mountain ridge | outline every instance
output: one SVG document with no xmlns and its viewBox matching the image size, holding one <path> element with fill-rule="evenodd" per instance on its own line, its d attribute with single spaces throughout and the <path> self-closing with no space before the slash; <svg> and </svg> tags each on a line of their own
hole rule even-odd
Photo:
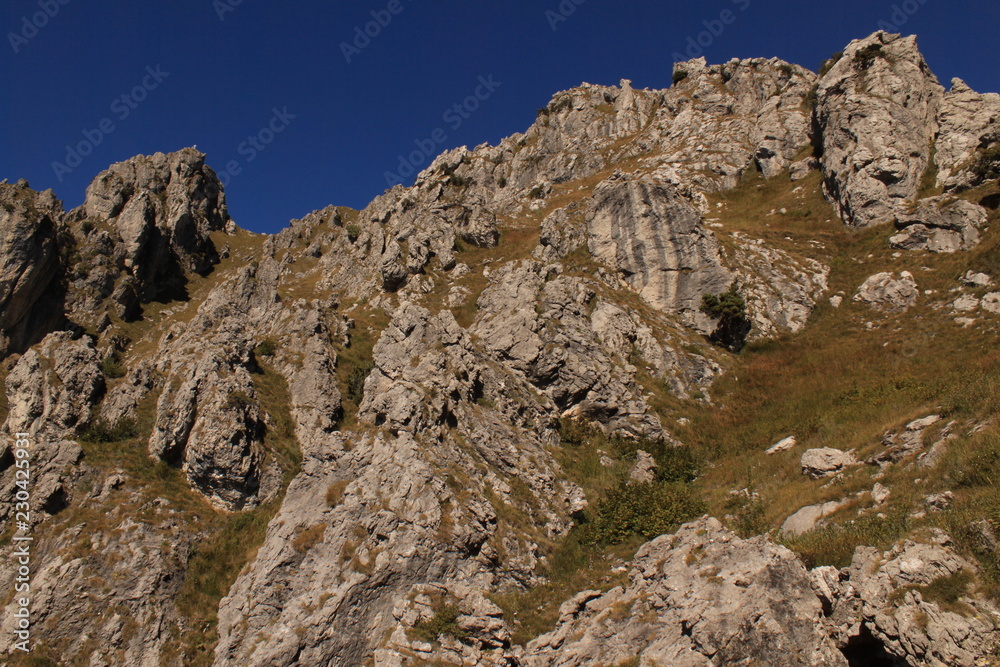
<svg viewBox="0 0 1000 667">
<path fill-rule="evenodd" d="M 586 85 L 556 94 L 529 129 L 491 146 L 446 150 L 407 187 L 395 186 L 360 211 L 332 206 L 310 213 L 275 235 L 248 234 L 230 219 L 221 183 L 197 150 L 135 157 L 98 175 L 82 206 L 65 213 L 51 192 L 35 193 L 24 183 L 0 185 L 0 282 L 5 434 L 30 433 L 36 441 L 32 530 L 44 541 L 35 581 L 34 634 L 49 655 L 99 664 L 496 664 L 734 664 L 795 654 L 796 665 L 855 665 L 866 651 L 890 664 L 978 664 L 996 644 L 992 562 L 974 547 L 994 531 L 992 509 L 977 509 L 975 534 L 954 532 L 984 484 L 953 481 L 995 436 L 989 397 L 948 407 L 942 424 L 888 433 L 902 419 L 924 417 L 958 392 L 953 375 L 896 352 L 903 327 L 921 334 L 914 350 L 949 349 L 936 335 L 964 342 L 990 387 L 997 327 L 996 238 L 1000 96 L 974 93 L 958 80 L 945 92 L 910 39 L 881 32 L 851 43 L 821 76 L 777 59 L 750 59 L 709 66 L 702 58 L 675 65 L 673 87 L 659 91 Z M 732 423 L 731 407 L 746 399 L 737 380 L 759 383 L 784 348 L 789 367 L 807 366 L 809 345 L 830 357 L 816 326 L 834 326 L 849 347 L 871 354 L 873 335 L 891 346 L 871 368 L 896 368 L 876 389 L 850 432 L 802 413 L 798 436 L 813 448 L 843 439 L 855 449 L 804 479 L 794 452 L 765 456 L 769 425 L 751 443 Z M 820 554 L 833 561 L 841 524 L 914 511 L 904 499 L 917 473 L 956 489 L 955 510 L 890 525 L 849 545 L 856 562 L 802 564 Z M 708 343 L 722 324 L 704 303 L 737 287 L 751 350 L 745 358 Z M 843 520 L 797 538 L 776 529 L 811 500 L 837 505 L 813 514 L 817 522 L 845 511 Z M 776 481 L 742 482 L 734 471 L 749 460 L 802 496 L 789 501 Z M 778 578 L 796 604 L 753 606 L 775 593 L 767 577 Z M 950 576 L 964 587 L 951 603 L 928 592 Z M 10 443 L 4 443 L 0 475 L 7 490 L 14 481 Z M 705 598 L 730 609 L 728 618 L 696 609 Z M 865 369 L 844 369 L 828 379 L 837 388 Z M 668 604 L 669 581 L 682 581 L 689 591 Z M 877 480 L 887 480 L 893 500 L 874 501 Z M 917 466 L 934 450 L 938 474 Z M 720 444 L 704 443 L 691 419 Z"/>
</svg>

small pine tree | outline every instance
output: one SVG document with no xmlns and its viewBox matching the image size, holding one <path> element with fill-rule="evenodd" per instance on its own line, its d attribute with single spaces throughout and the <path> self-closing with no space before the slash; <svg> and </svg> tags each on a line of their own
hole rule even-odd
<svg viewBox="0 0 1000 667">
<path fill-rule="evenodd" d="M 704 295 L 700 311 L 709 316 L 719 319 L 718 326 L 709 338 L 714 343 L 721 345 L 733 352 L 740 352 L 745 344 L 747 336 L 752 329 L 752 324 L 749 319 L 746 302 L 735 281 L 727 291 L 717 295 Z"/>
</svg>

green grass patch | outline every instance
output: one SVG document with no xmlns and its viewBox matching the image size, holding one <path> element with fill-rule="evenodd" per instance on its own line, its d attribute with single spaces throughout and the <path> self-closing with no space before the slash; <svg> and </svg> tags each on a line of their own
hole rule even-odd
<svg viewBox="0 0 1000 667">
<path fill-rule="evenodd" d="M 449 636 L 460 640 L 470 637 L 469 633 L 458 626 L 457 619 L 460 614 L 457 605 L 448 605 L 436 611 L 432 618 L 422 621 L 413 627 L 410 633 L 414 638 L 427 643 L 438 644 L 440 636 Z"/>
<path fill-rule="evenodd" d="M 217 611 L 219 602 L 228 592 L 243 567 L 253 559 L 257 549 L 264 541 L 268 524 L 281 503 L 277 500 L 255 510 L 229 515 L 217 515 L 213 518 L 209 536 L 199 544 L 188 564 L 185 580 L 177 599 L 177 609 L 190 623 L 191 631 L 184 639 L 186 665 L 212 665 L 214 646 L 218 639 L 217 628 Z"/>
</svg>

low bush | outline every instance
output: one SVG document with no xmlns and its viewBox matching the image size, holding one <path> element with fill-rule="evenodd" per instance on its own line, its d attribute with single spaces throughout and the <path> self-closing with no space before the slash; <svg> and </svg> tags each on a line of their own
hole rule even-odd
<svg viewBox="0 0 1000 667">
<path fill-rule="evenodd" d="M 113 352 L 106 357 L 100 362 L 99 367 L 102 373 L 109 379 L 116 379 L 124 377 L 127 373 L 127 369 L 121 361 L 119 353 Z"/>
<path fill-rule="evenodd" d="M 114 424 L 110 424 L 102 418 L 96 418 L 78 432 L 79 439 L 85 442 L 100 444 L 122 442 L 137 437 L 139 433 L 138 423 L 132 418 L 123 418 Z"/>
<path fill-rule="evenodd" d="M 605 500 L 598 509 L 594 521 L 586 526 L 588 541 L 609 544 L 620 544 L 634 536 L 650 539 L 673 531 L 682 524 L 705 513 L 706 507 L 702 501 L 694 496 L 690 488 L 682 484 L 657 482 L 659 483 L 625 484 L 609 492 Z"/>
<path fill-rule="evenodd" d="M 275 353 L 277 349 L 277 342 L 271 337 L 267 338 L 255 347 L 254 352 L 256 356 L 265 357 L 272 357 Z"/>
<path fill-rule="evenodd" d="M 347 398 L 359 406 L 364 396 L 364 385 L 368 376 L 374 368 L 374 364 L 369 362 L 353 370 L 348 377 L 347 384 Z"/>
<path fill-rule="evenodd" d="M 439 609 L 432 618 L 421 622 L 413 627 L 412 634 L 415 638 L 428 643 L 437 643 L 439 637 L 443 635 L 461 639 L 467 638 L 470 634 L 460 628 L 457 622 L 459 611 L 457 606 L 449 605 Z"/>
<path fill-rule="evenodd" d="M 990 180 L 994 178 L 1000 178 L 1000 142 L 996 142 L 984 149 L 980 149 L 972 169 L 973 173 L 981 180 Z"/>
</svg>

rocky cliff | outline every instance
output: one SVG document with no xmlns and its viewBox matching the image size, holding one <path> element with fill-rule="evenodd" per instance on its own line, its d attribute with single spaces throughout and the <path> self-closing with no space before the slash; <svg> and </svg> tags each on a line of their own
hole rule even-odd
<svg viewBox="0 0 1000 667">
<path fill-rule="evenodd" d="M 12 436 L 30 434 L 32 475 L 30 526 L 16 526 L 13 503 L 0 506 L 5 558 L 17 530 L 33 533 L 32 624 L 36 659 L 95 665 L 988 665 L 997 642 L 996 457 L 997 225 L 1000 97 L 939 84 L 912 39 L 880 32 L 851 44 L 819 74 L 776 59 L 678 63 L 664 91 L 585 85 L 556 95 L 528 130 L 499 143 L 444 152 L 409 187 L 395 186 L 360 211 L 334 206 L 310 213 L 273 237 L 248 233 L 230 219 L 221 185 L 203 155 L 192 149 L 133 158 L 98 175 L 80 208 L 66 212 L 52 193 L 0 183 L 1 485 L 8 499 L 18 489 Z M 15 661 L 13 598 L 7 597 L 0 648 Z M 1 571 L 3 590 L 13 591 L 14 570 Z"/>
</svg>

